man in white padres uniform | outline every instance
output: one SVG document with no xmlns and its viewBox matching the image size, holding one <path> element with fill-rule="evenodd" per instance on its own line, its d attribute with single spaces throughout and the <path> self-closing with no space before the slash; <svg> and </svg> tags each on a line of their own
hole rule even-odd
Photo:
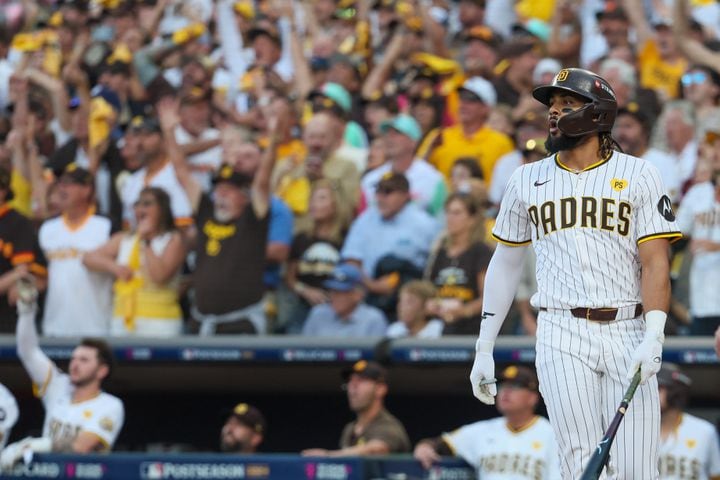
<svg viewBox="0 0 720 480">
<path fill-rule="evenodd" d="M 661 436 L 659 469 L 661 480 L 720 480 L 720 443 L 716 429 L 710 422 L 683 412 L 688 397 L 691 380 L 676 365 L 665 363 L 658 374 L 661 414 Z"/>
<path fill-rule="evenodd" d="M 5 386 L 0 383 L 0 452 L 4 448 L 10 435 L 12 428 L 18 420 L 19 412 L 17 404 L 14 396 Z"/>
<path fill-rule="evenodd" d="M 717 293 L 720 282 L 720 164 L 714 167 L 713 180 L 695 185 L 687 192 L 678 211 L 677 223 L 683 234 L 690 237 L 689 248 L 693 255 L 690 276 L 690 310 L 692 318 L 691 335 L 712 335 L 720 325 L 720 297 Z"/>
<path fill-rule="evenodd" d="M 551 85 L 536 88 L 534 97 L 549 107 L 549 135 L 545 146 L 554 156 L 518 168 L 508 184 L 492 234 L 500 242 L 489 265 L 485 284 L 483 315 L 473 368 L 470 377 L 474 395 L 485 403 L 493 403 L 495 394 L 493 348 L 497 334 L 513 300 L 526 246 L 532 242 L 537 258 L 536 272 L 538 288 L 530 303 L 539 310 L 536 364 L 543 396 L 560 449 L 562 479 L 578 478 L 615 413 L 616 408 L 636 371 L 640 370 L 641 382 L 614 442 L 606 472 L 610 479 L 656 479 L 660 418 L 656 373 L 660 369 L 665 321 L 670 299 L 668 240 L 682 237 L 674 223 L 675 217 L 656 168 L 644 160 L 614 151 L 616 144 L 610 134 L 617 110 L 615 95 L 605 80 L 583 69 L 563 69 L 557 75 Z"/>
<path fill-rule="evenodd" d="M 48 261 L 48 287 L 42 327 L 46 336 L 103 336 L 109 333 L 112 302 L 112 276 L 88 271 L 81 261 L 84 253 L 94 250 L 106 242 L 110 238 L 111 223 L 109 219 L 94 214 L 94 180 L 91 173 L 71 163 L 59 179 L 59 191 L 62 204 L 62 215 L 44 222 L 39 231 L 39 244 Z"/>
<path fill-rule="evenodd" d="M 17 347 L 18 356 L 33 382 L 33 392 L 42 400 L 46 413 L 43 429 L 43 439 L 48 439 L 52 451 L 81 453 L 104 452 L 111 450 L 124 421 L 124 407 L 120 399 L 102 391 L 101 384 L 109 376 L 113 360 L 111 350 L 107 343 L 100 339 L 84 338 L 73 351 L 67 374 L 62 373 L 40 348 L 34 322 L 36 303 L 19 300 L 18 304 Z M 30 448 L 41 443 L 37 438 L 29 442 L 25 440 L 17 443 L 26 445 Z"/>
<path fill-rule="evenodd" d="M 558 448 L 550 423 L 534 413 L 539 399 L 537 377 L 530 368 L 522 366 L 509 366 L 501 373 L 497 408 L 503 416 L 466 425 L 450 433 L 445 433 L 440 438 L 422 440 L 415 448 L 414 457 L 422 463 L 424 468 L 428 468 L 443 455 L 457 455 L 476 468 L 479 480 L 527 480 L 556 479 L 560 478 Z"/>
</svg>

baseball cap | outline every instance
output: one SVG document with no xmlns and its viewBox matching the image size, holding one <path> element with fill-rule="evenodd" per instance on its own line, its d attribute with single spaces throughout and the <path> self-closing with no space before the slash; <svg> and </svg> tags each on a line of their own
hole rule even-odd
<svg viewBox="0 0 720 480">
<path fill-rule="evenodd" d="M 497 97 L 495 89 L 491 83 L 482 77 L 471 77 L 465 81 L 458 91 L 465 90 L 475 95 L 480 100 L 487 105 L 493 107 L 497 104 Z"/>
<path fill-rule="evenodd" d="M 499 38 L 497 34 L 490 28 L 484 25 L 479 25 L 471 28 L 465 32 L 463 37 L 466 41 L 471 40 L 479 40 L 494 48 L 498 46 L 499 42 Z"/>
<path fill-rule="evenodd" d="M 352 264 L 348 263 L 344 263 L 336 266 L 333 270 L 331 276 L 328 280 L 324 281 L 323 286 L 328 289 L 343 292 L 351 291 L 362 284 L 362 274 L 359 268 Z"/>
<path fill-rule="evenodd" d="M 59 177 L 62 182 L 77 184 L 79 185 L 92 186 L 94 183 L 93 175 L 87 170 L 81 167 L 79 167 L 74 162 L 67 165 L 63 171 L 62 175 Z"/>
<path fill-rule="evenodd" d="M 513 59 L 521 56 L 526 53 L 533 51 L 539 52 L 538 43 L 534 38 L 528 37 L 517 37 L 499 47 L 498 57 L 504 59 Z"/>
<path fill-rule="evenodd" d="M 350 367 L 343 369 L 342 373 L 342 377 L 346 382 L 353 374 L 363 378 L 365 378 L 381 382 L 385 382 L 387 377 L 386 369 L 382 367 L 379 363 L 373 361 L 359 360 Z"/>
<path fill-rule="evenodd" d="M 251 44 L 258 36 L 264 35 L 270 38 L 276 45 L 281 46 L 282 42 L 279 32 L 275 26 L 268 22 L 257 23 L 253 28 L 249 30 L 248 37 Z"/>
<path fill-rule="evenodd" d="M 311 100 L 319 96 L 323 96 L 329 99 L 346 113 L 350 111 L 352 106 L 352 100 L 350 95 L 346 89 L 339 84 L 332 82 L 325 82 L 319 89 L 314 91 L 309 94 L 309 99 Z"/>
<path fill-rule="evenodd" d="M 114 110 L 119 112 L 122 108 L 119 96 L 112 90 L 102 85 L 98 85 L 91 90 L 91 96 L 94 98 L 101 98 L 111 106 Z"/>
<path fill-rule="evenodd" d="M 396 191 L 409 192 L 410 188 L 408 179 L 404 174 L 392 171 L 388 171 L 380 179 L 376 186 L 376 191 Z"/>
<path fill-rule="evenodd" d="M 499 382 L 502 383 L 526 389 L 537 392 L 538 390 L 538 380 L 534 371 L 527 367 L 519 365 L 511 365 L 504 369 L 499 376 Z"/>
<path fill-rule="evenodd" d="M 613 20 L 621 20 L 628 21 L 628 18 L 623 8 L 615 1 L 607 1 L 602 9 L 596 12 L 596 19 L 599 21 L 604 19 Z"/>
<path fill-rule="evenodd" d="M 235 417 L 238 421 L 247 426 L 258 433 L 264 434 L 266 430 L 266 421 L 261 411 L 252 405 L 245 403 L 237 403 L 230 413 L 230 417 Z"/>
<path fill-rule="evenodd" d="M 161 129 L 160 125 L 157 119 L 153 117 L 140 116 L 136 116 L 131 119 L 129 126 L 130 129 L 135 132 L 139 132 L 139 131 L 151 133 L 160 133 Z"/>
<path fill-rule="evenodd" d="M 383 121 L 380 125 L 380 131 L 384 134 L 391 129 L 400 132 L 416 142 L 420 140 L 422 136 L 422 131 L 416 120 L 412 117 L 406 114 L 400 114 L 388 120 Z"/>
<path fill-rule="evenodd" d="M 249 176 L 239 172 L 235 171 L 231 165 L 226 164 L 222 165 L 213 179 L 213 185 L 217 185 L 218 183 L 225 182 L 232 184 L 239 188 L 249 188 L 253 179 Z"/>
<path fill-rule="evenodd" d="M 657 373 L 658 385 L 662 387 L 668 387 L 679 386 L 689 388 L 692 384 L 692 380 L 680 370 L 680 368 L 675 364 L 667 362 L 663 362 L 660 371 Z"/>
</svg>

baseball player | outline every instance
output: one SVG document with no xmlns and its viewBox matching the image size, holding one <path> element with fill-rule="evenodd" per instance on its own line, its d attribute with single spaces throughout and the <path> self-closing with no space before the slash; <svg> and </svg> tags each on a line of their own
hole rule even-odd
<svg viewBox="0 0 720 480">
<path fill-rule="evenodd" d="M 690 329 L 692 335 L 712 335 L 720 325 L 720 298 L 717 294 L 717 286 L 720 281 L 720 163 L 716 162 L 712 174 L 712 180 L 694 185 L 686 194 L 678 211 L 677 223 L 681 231 L 691 238 L 689 248 L 693 255 L 690 274 L 690 310 L 692 317 Z"/>
<path fill-rule="evenodd" d="M 683 409 L 687 401 L 691 380 L 675 364 L 664 364 L 658 374 L 661 414 L 661 436 L 659 469 L 661 480 L 720 480 L 720 444 L 715 427 L 709 422 L 684 412 Z"/>
<path fill-rule="evenodd" d="M 12 428 L 18 420 L 19 412 L 15 398 L 11 392 L 5 386 L 0 383 L 0 451 L 2 451 L 6 444 Z"/>
<path fill-rule="evenodd" d="M 113 362 L 111 349 L 103 340 L 86 338 L 74 349 L 70 360 L 68 374 L 62 373 L 40 348 L 34 321 L 37 305 L 35 298 L 21 294 L 18 301 L 17 348 L 18 356 L 33 382 L 33 392 L 41 398 L 46 412 L 43 428 L 42 438 L 27 438 L 9 446 L 2 454 L 2 463 L 5 468 L 23 457 L 24 450 L 83 453 L 110 451 L 124 422 L 124 408 L 120 399 L 101 390 L 101 383 L 109 376 Z"/>
<path fill-rule="evenodd" d="M 560 477 L 557 446 L 549 421 L 533 413 L 539 400 L 537 376 L 530 368 L 522 366 L 509 366 L 501 373 L 497 408 L 503 416 L 466 425 L 450 433 L 445 433 L 440 438 L 422 440 L 415 448 L 414 455 L 427 469 L 443 455 L 457 455 L 476 468 L 479 480 L 509 480 L 556 479 Z"/>
<path fill-rule="evenodd" d="M 491 405 L 495 395 L 493 346 L 516 289 L 526 245 L 532 244 L 537 257 L 536 272 L 538 287 L 530 302 L 538 311 L 536 362 L 540 387 L 560 449 L 562 478 L 579 478 L 636 371 L 640 370 L 641 382 L 611 449 L 608 471 L 612 479 L 656 479 L 660 420 L 656 375 L 660 367 L 666 317 L 670 297 L 668 241 L 681 237 L 670 202 L 656 168 L 648 162 L 619 152 L 610 134 L 617 112 L 616 97 L 606 80 L 589 71 L 573 68 L 560 70 L 551 84 L 534 89 L 533 96 L 549 107 L 547 147 L 552 156 L 516 169 L 506 189 L 492 235 L 499 243 L 488 268 L 484 291 L 483 319 L 476 345 L 476 355 L 470 378 L 475 397 Z"/>
</svg>

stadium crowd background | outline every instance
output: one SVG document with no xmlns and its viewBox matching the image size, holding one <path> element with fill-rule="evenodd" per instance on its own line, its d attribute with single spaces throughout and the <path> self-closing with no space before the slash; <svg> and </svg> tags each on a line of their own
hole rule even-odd
<svg viewBox="0 0 720 480">
<path fill-rule="evenodd" d="M 673 250 L 673 301 L 669 334 L 713 335 L 720 319 L 720 209 L 699 219 L 683 201 L 690 188 L 716 180 L 720 172 L 720 5 L 715 1 L 491 0 L 282 0 L 32 1 L 3 2 L 0 36 L 0 242 L 0 333 L 15 332 L 17 280 L 31 272 L 43 292 L 37 322 L 40 334 L 53 337 L 254 334 L 358 337 L 476 335 L 479 323 L 483 275 L 494 245 L 489 233 L 506 181 L 518 165 L 545 157 L 546 108 L 531 97 L 533 87 L 550 81 L 563 67 L 584 66 L 606 77 L 615 90 L 620 108 L 614 136 L 626 152 L 646 158 L 659 168 L 688 240 Z M 535 335 L 533 264 L 530 257 L 512 317 L 506 322 L 503 334 Z M 273 194 L 263 204 L 259 191 Z"/>
</svg>

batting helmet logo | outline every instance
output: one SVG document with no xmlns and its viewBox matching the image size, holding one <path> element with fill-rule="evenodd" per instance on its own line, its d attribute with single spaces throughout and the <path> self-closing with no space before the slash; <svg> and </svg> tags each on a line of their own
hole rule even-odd
<svg viewBox="0 0 720 480">
<path fill-rule="evenodd" d="M 617 102 L 614 92 L 606 80 L 592 72 L 578 68 L 568 68 L 560 71 L 551 84 L 538 87 L 533 91 L 534 98 L 549 107 L 551 96 L 558 91 L 571 93 L 585 99 L 586 105 L 571 113 L 561 117 L 558 123 L 558 127 L 566 136 L 575 137 L 595 132 L 611 132 L 617 113 Z"/>
</svg>

